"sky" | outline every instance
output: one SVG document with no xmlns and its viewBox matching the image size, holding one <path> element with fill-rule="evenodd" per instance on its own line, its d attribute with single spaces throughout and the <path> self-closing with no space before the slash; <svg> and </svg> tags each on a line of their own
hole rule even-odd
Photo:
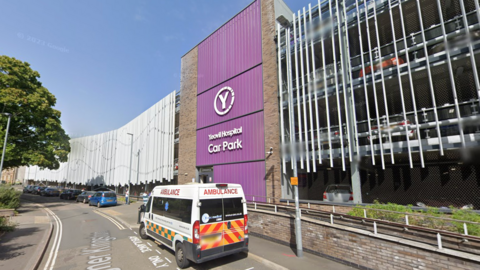
<svg viewBox="0 0 480 270">
<path fill-rule="evenodd" d="M 180 77 L 181 57 L 219 27 L 249 4 L 253 0 L 134 0 L 41 0 L 0 0 L 1 13 L 0 20 L 0 55 L 6 55 L 30 63 L 32 68 L 40 73 L 42 85 L 57 97 L 56 109 L 62 112 L 62 126 L 72 138 L 96 134 L 120 128 L 171 92 L 180 89 Z M 311 3 L 313 7 L 317 1 L 305 0 L 283 0 L 295 12 Z"/>
</svg>

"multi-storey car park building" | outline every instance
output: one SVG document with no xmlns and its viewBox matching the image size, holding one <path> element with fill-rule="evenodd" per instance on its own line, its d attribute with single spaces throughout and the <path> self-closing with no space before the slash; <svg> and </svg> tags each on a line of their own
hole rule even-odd
<svg viewBox="0 0 480 270">
<path fill-rule="evenodd" d="M 130 181 L 135 195 L 147 188 L 152 189 L 154 185 L 161 185 L 170 184 L 175 181 L 174 164 L 176 140 L 175 129 L 175 121 L 178 117 L 178 96 L 174 91 L 131 121 L 119 129 L 91 136 L 70 139 L 71 151 L 66 162 L 61 164 L 59 170 L 43 170 L 35 166 L 27 167 L 25 171 L 25 179 L 38 181 L 46 185 L 63 185 L 74 186 L 78 188 L 85 187 L 106 187 L 123 192 L 117 187 L 125 187 Z"/>
<path fill-rule="evenodd" d="M 294 14 L 281 0 L 256 0 L 188 52 L 182 58 L 180 95 L 172 98 L 174 113 L 160 116 L 176 124 L 167 131 L 172 138 L 163 143 L 140 147 L 150 138 L 145 130 L 157 130 L 156 136 L 163 131 L 145 121 L 140 121 L 134 135 L 133 153 L 140 151 L 140 162 L 134 155 L 132 169 L 132 183 L 184 183 L 193 181 L 242 183 L 249 199 L 261 200 L 293 198 L 292 189 L 288 181 L 296 166 L 298 171 L 300 199 L 319 203 L 328 185 L 344 184 L 352 186 L 354 202 L 372 202 L 376 200 L 408 204 L 420 202 L 434 206 L 461 206 L 469 204 L 480 207 L 480 166 L 475 159 L 480 137 L 479 106 L 480 87 L 478 67 L 480 58 L 480 8 L 477 0 L 433 0 L 321 1 L 313 3 Z M 109 149 L 124 149 L 116 156 L 98 153 L 83 165 L 81 156 L 98 147 L 87 137 L 72 140 L 71 160 L 62 166 L 62 178 L 34 177 L 35 169 L 27 170 L 28 179 L 46 179 L 86 183 L 92 179 L 107 179 L 105 185 L 124 185 L 128 181 L 131 146 L 126 129 L 121 128 L 104 141 L 117 141 Z M 166 150 L 169 142 L 173 152 L 165 159 L 158 158 Z M 82 166 L 83 173 L 71 171 Z M 95 167 L 102 158 L 103 168 Z M 157 174 L 162 167 L 166 175 Z M 118 162 L 110 161 L 115 156 Z"/>
<path fill-rule="evenodd" d="M 291 175 L 292 159 L 300 169 L 300 197 L 309 200 L 320 200 L 327 185 L 341 183 L 353 185 L 354 201 L 371 202 L 375 200 L 412 204 L 420 202 L 436 206 L 460 206 L 470 204 L 480 207 L 480 166 L 472 158 L 480 138 L 478 117 L 480 89 L 478 68 L 480 47 L 480 13 L 478 1 L 472 0 L 379 0 L 375 1 L 319 1 L 315 7 L 310 6 L 297 13 L 290 24 L 278 27 L 277 38 L 278 44 L 279 82 L 282 143 L 295 145 L 298 155 L 284 155 L 282 161 L 283 173 Z"/>
</svg>

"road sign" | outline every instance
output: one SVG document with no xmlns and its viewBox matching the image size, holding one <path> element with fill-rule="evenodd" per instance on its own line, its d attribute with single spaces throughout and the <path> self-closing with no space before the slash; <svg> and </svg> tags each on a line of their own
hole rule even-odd
<svg viewBox="0 0 480 270">
<path fill-rule="evenodd" d="M 298 184 L 298 177 L 292 177 L 290 178 L 291 182 L 292 187 L 293 186 L 297 186 Z"/>
</svg>

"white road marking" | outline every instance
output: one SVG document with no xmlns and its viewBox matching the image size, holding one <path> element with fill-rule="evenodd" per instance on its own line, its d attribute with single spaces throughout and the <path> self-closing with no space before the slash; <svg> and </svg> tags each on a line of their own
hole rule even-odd
<svg viewBox="0 0 480 270">
<path fill-rule="evenodd" d="M 151 244 L 147 242 L 147 244 L 151 247 L 153 246 Z"/>
<path fill-rule="evenodd" d="M 128 228 L 131 230 L 132 230 L 132 228 Z"/>
<path fill-rule="evenodd" d="M 57 228 L 55 238 L 46 264 L 44 268 L 44 270 L 53 269 L 57 257 L 58 251 L 60 245 L 63 232 L 63 226 L 61 221 L 55 213 L 51 210 L 47 208 L 44 208 L 47 213 L 51 215 L 55 221 L 57 225 Z"/>
<path fill-rule="evenodd" d="M 154 250 L 159 254 L 161 254 L 161 252 L 157 250 Z"/>
<path fill-rule="evenodd" d="M 166 257 L 165 258 L 169 263 L 173 263 Z"/>
<path fill-rule="evenodd" d="M 137 232 L 134 231 L 133 233 L 137 235 Z"/>
<path fill-rule="evenodd" d="M 123 225 L 118 222 L 113 218 L 97 210 L 93 210 L 93 212 L 102 216 L 109 220 L 121 230 L 123 230 L 126 228 Z"/>
<path fill-rule="evenodd" d="M 245 269 L 247 270 L 251 270 L 255 268 L 253 267 L 249 268 Z"/>
</svg>

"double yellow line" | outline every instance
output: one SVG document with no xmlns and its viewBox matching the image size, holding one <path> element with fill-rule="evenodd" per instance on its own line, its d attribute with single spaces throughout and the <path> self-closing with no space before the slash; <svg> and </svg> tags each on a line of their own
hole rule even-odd
<svg viewBox="0 0 480 270">
<path fill-rule="evenodd" d="M 109 216 L 106 214 L 102 213 L 102 212 L 97 210 L 93 210 L 93 212 L 102 216 L 109 220 L 120 229 L 118 230 L 123 230 L 126 228 L 123 225 L 113 218 Z"/>
</svg>

